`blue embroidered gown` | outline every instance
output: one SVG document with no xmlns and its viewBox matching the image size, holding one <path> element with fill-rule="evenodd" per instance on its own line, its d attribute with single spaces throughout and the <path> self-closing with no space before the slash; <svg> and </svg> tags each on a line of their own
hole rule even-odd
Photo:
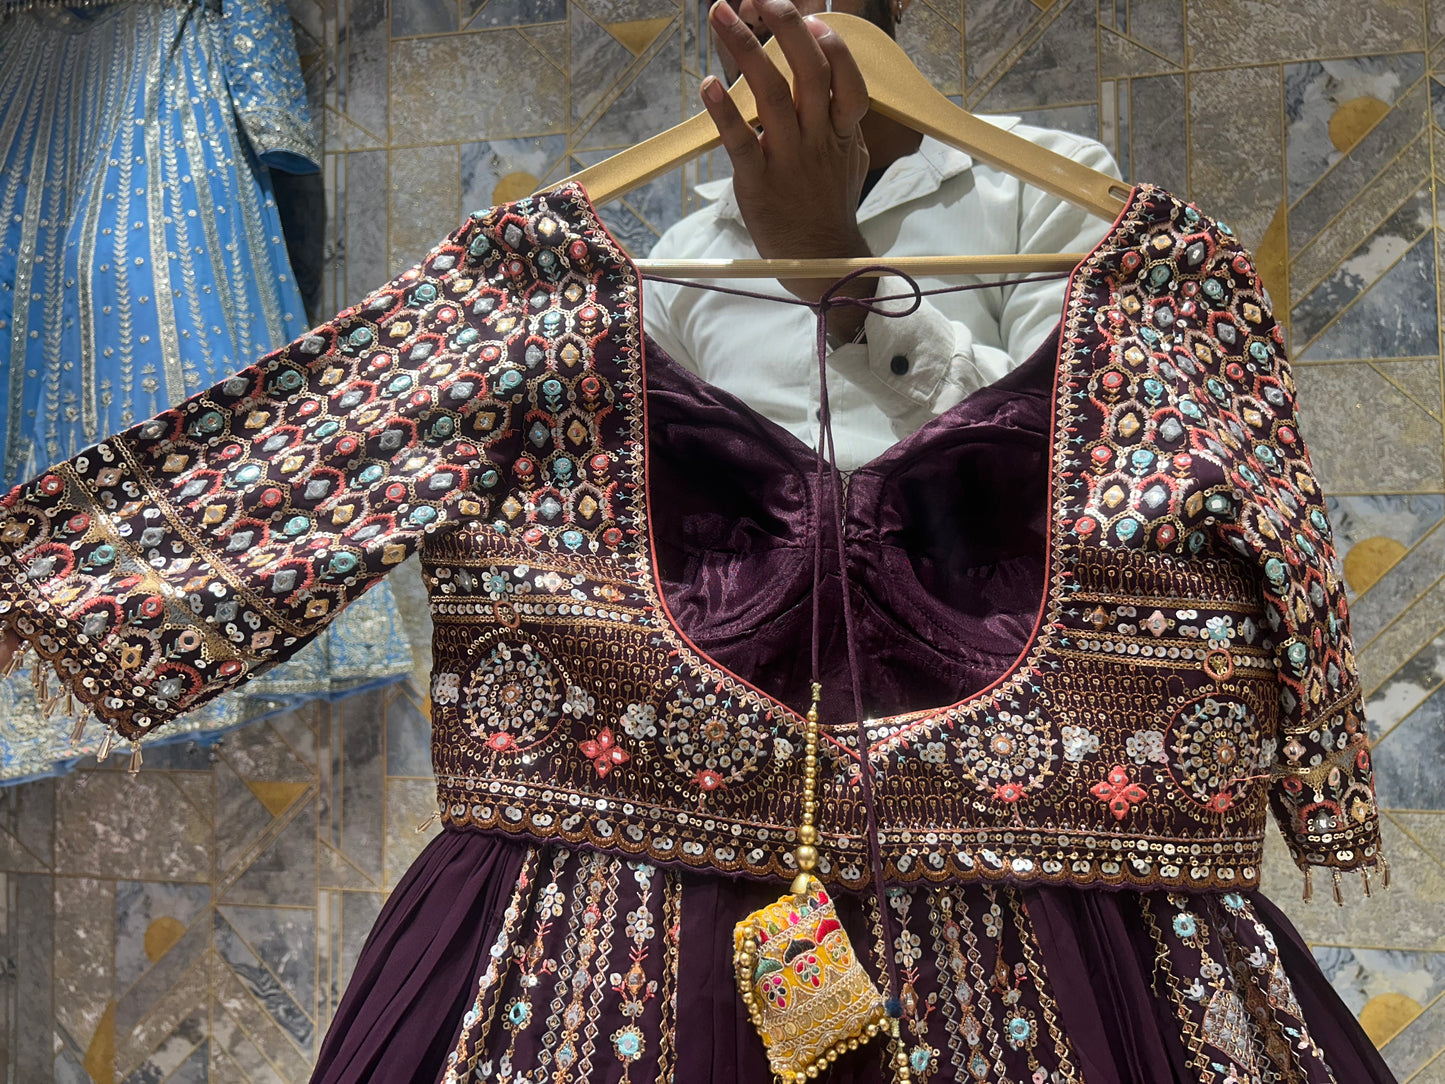
<svg viewBox="0 0 1445 1084">
<path fill-rule="evenodd" d="M 315 172 L 319 162 L 285 0 L 139 0 L 83 6 L 0 0 L 0 482 L 6 488 L 218 381 L 306 330 L 302 301 L 289 266 L 269 171 Z M 384 585 L 346 613 L 326 638 L 269 676 L 185 719 L 169 738 L 205 736 L 313 698 L 337 695 L 408 673 L 413 660 L 390 593 Z M 24 674 L 0 683 L 0 783 L 52 773 L 98 745 L 99 727 L 74 744 L 42 720 L 29 680 Z"/>
</svg>

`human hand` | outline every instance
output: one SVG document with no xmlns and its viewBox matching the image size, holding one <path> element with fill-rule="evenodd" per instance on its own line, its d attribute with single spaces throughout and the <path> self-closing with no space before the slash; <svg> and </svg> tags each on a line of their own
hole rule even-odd
<svg viewBox="0 0 1445 1084">
<path fill-rule="evenodd" d="M 14 632 L 7 629 L 0 636 L 0 672 L 10 665 L 11 660 L 20 647 L 20 641 Z"/>
<path fill-rule="evenodd" d="M 842 39 L 819 21 L 803 18 L 789 0 L 759 0 L 757 7 L 763 23 L 778 41 L 794 75 L 793 88 L 765 53 L 756 36 L 724 0 L 718 0 L 708 15 L 720 46 L 730 54 L 757 99 L 761 134 L 744 120 L 719 80 L 710 76 L 702 85 L 702 96 L 733 165 L 733 183 L 739 209 L 760 256 L 767 258 L 867 257 L 870 253 L 858 225 L 856 211 L 869 157 L 859 126 L 870 105 L 865 81 Z M 816 303 L 834 280 L 824 279 L 778 279 L 785 289 L 804 300 Z M 875 282 L 859 279 L 846 291 L 859 296 L 871 295 Z M 862 316 L 845 311 L 837 315 L 852 324 Z"/>
</svg>

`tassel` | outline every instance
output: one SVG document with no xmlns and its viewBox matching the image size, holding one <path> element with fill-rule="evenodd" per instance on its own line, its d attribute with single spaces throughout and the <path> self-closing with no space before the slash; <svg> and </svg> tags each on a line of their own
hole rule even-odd
<svg viewBox="0 0 1445 1084">
<path fill-rule="evenodd" d="M 429 817 L 417 826 L 415 830 L 416 834 L 424 834 L 432 825 L 432 824 L 439 820 L 440 812 L 433 812 Z"/>
<path fill-rule="evenodd" d="M 63 714 L 72 717 L 76 715 L 76 708 L 73 693 L 67 686 L 65 694 L 63 709 Z"/>
<path fill-rule="evenodd" d="M 1390 885 L 1390 867 L 1388 862 L 1383 853 L 1378 856 L 1377 863 L 1377 868 L 1381 875 L 1383 888 L 1388 889 Z"/>
<path fill-rule="evenodd" d="M 21 640 L 10 658 L 0 670 L 0 676 L 7 678 L 11 677 L 20 666 L 27 651 L 28 645 L 27 641 Z"/>
<path fill-rule="evenodd" d="M 70 736 L 70 744 L 77 745 L 83 740 L 83 733 L 87 723 L 87 712 L 81 711 L 76 717 Z"/>
<path fill-rule="evenodd" d="M 109 756 L 115 732 L 113 728 L 108 728 L 104 736 L 96 755 L 97 759 L 97 764 L 103 763 Z"/>
<path fill-rule="evenodd" d="M 1333 890 L 1333 897 L 1337 906 L 1343 906 L 1342 878 L 1339 869 L 1332 870 Z"/>
<path fill-rule="evenodd" d="M 1362 867 L 1360 871 L 1363 885 L 1364 894 L 1368 899 L 1372 894 L 1368 868 Z"/>
<path fill-rule="evenodd" d="M 1304 871 L 1304 881 L 1303 894 L 1302 898 L 1304 902 L 1308 902 L 1312 900 L 1313 892 L 1312 873 L 1311 869 L 1307 868 Z"/>
<path fill-rule="evenodd" d="M 143 761 L 142 752 L 142 748 L 138 740 L 132 743 L 132 750 L 128 769 L 128 774 L 133 778 L 139 774 Z"/>
</svg>

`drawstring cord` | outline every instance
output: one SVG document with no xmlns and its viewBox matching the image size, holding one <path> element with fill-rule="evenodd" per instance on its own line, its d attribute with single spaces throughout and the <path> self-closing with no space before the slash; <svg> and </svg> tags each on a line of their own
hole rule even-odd
<svg viewBox="0 0 1445 1084">
<path fill-rule="evenodd" d="M 820 686 L 821 664 L 822 519 L 825 499 L 832 512 L 832 523 L 837 543 L 846 657 L 857 726 L 857 743 L 871 877 L 885 941 L 884 965 L 887 973 L 886 1011 L 894 1020 L 902 1016 L 901 991 L 893 917 L 888 906 L 867 733 L 861 689 L 861 676 L 849 586 L 842 476 L 838 469 L 827 382 L 827 317 L 834 308 L 857 308 L 867 313 L 893 318 L 913 315 L 928 296 L 1061 278 L 1062 273 L 996 282 L 982 282 L 923 290 L 913 277 L 881 264 L 859 269 L 833 283 L 816 303 L 795 298 L 654 275 L 643 276 L 653 281 L 705 289 L 724 294 L 809 307 L 816 315 L 816 344 L 819 379 L 819 429 L 816 484 L 819 506 L 818 525 L 814 532 L 814 576 L 812 605 L 811 680 L 814 691 Z M 840 292 L 857 277 L 882 270 L 901 278 L 910 289 L 910 293 L 860 298 Z M 906 308 L 891 310 L 882 307 L 886 302 L 911 301 Z"/>
</svg>

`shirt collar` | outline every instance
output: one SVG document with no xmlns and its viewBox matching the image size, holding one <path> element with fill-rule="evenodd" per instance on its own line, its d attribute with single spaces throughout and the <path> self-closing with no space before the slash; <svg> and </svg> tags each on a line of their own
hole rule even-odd
<svg viewBox="0 0 1445 1084">
<path fill-rule="evenodd" d="M 862 222 L 900 205 L 933 193 L 946 181 L 970 169 L 974 162 L 970 155 L 930 136 L 924 135 L 917 151 L 894 162 L 859 207 L 858 220 Z M 730 177 L 722 177 L 695 185 L 692 191 L 712 204 L 715 215 L 742 223 L 742 217 L 735 198 Z M 1014 116 L 989 116 L 981 118 L 1006 130 L 1014 128 L 1022 119 Z"/>
</svg>

